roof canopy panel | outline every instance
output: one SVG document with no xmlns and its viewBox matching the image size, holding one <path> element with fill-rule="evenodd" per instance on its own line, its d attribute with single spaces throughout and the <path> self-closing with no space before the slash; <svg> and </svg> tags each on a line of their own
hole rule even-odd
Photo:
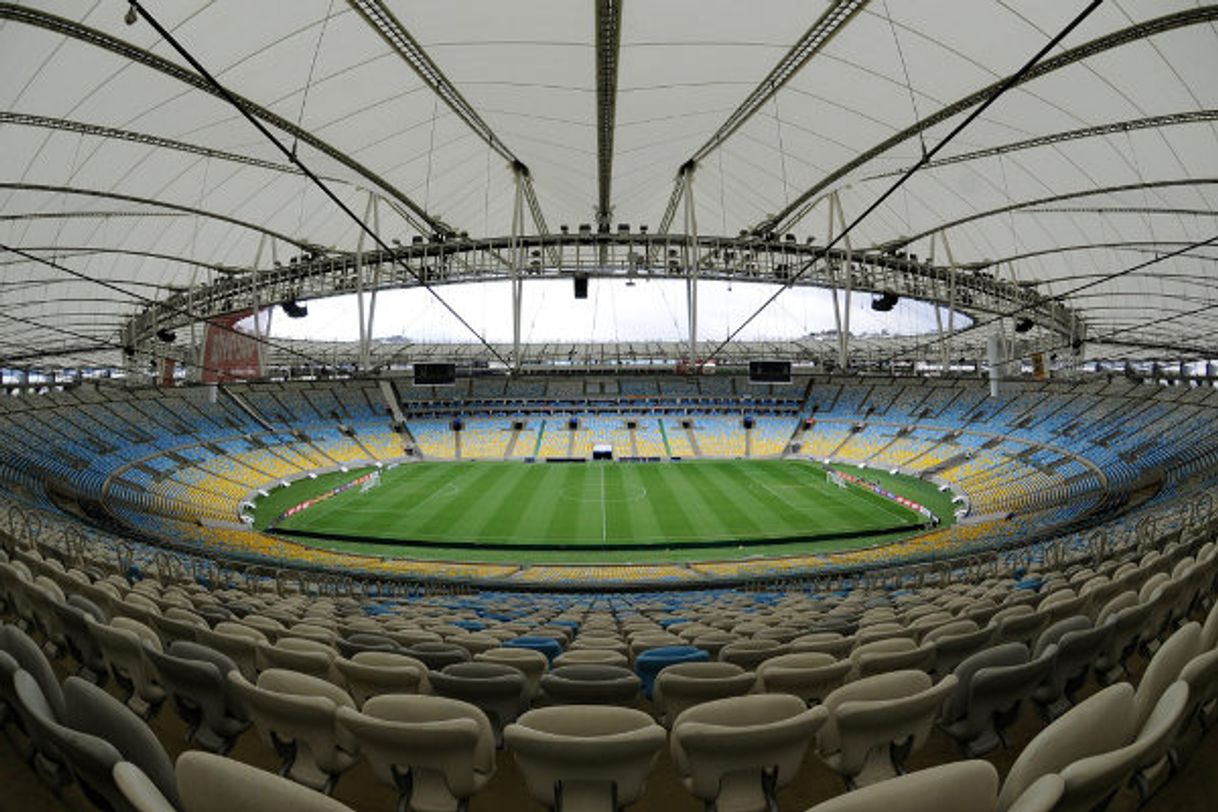
<svg viewBox="0 0 1218 812">
<path fill-rule="evenodd" d="M 511 232 L 515 194 L 512 156 L 528 167 L 537 208 L 550 229 L 594 222 L 598 198 L 598 106 L 612 101 L 612 221 L 656 229 L 678 194 L 680 169 L 696 156 L 692 198 L 700 232 L 732 234 L 764 226 L 825 242 L 831 196 L 848 222 L 863 213 L 1085 7 L 1082 1 L 910 3 L 776 0 L 759 9 L 735 0 L 668 0 L 612 4 L 622 15 L 614 97 L 598 95 L 597 4 L 549 0 L 302 0 L 273 6 L 232 0 L 141 0 L 143 7 L 355 213 L 376 220 L 386 243 L 446 228 L 483 238 Z M 60 269 L 7 250 L 0 258 L 2 310 L 16 316 L 0 323 L 0 358 L 55 352 L 101 336 L 112 354 L 124 322 L 150 301 L 258 263 L 263 269 L 312 248 L 337 255 L 372 245 L 359 228 L 143 19 L 127 25 L 125 4 L 49 1 L 0 6 L 0 244 L 61 265 Z M 1206 330 L 1218 243 L 1197 246 L 1218 233 L 1218 7 L 1198 3 L 1108 0 L 1063 39 L 1026 79 L 1000 97 L 849 233 L 854 249 L 906 250 L 947 263 L 1024 282 L 1081 310 L 1092 340 L 1198 349 L 1218 358 L 1218 338 Z M 397 33 L 377 31 L 368 14 L 386 14 Z M 794 68 L 772 80 L 772 71 L 794 58 Z M 669 230 L 685 229 L 679 205 Z"/>
</svg>

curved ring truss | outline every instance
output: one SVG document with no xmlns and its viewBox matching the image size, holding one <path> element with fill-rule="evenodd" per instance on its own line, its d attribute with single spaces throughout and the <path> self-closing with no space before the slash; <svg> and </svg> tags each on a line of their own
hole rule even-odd
<svg viewBox="0 0 1218 812">
<path fill-rule="evenodd" d="M 1081 314 L 1039 293 L 1034 286 L 1001 280 L 988 273 L 932 264 L 902 253 L 850 252 L 795 241 L 701 235 L 585 232 L 542 235 L 416 242 L 390 252 L 376 251 L 301 259 L 286 266 L 258 269 L 179 293 L 136 314 L 125 330 L 138 341 L 149 340 L 158 328 L 187 326 L 190 314 L 205 319 L 287 301 L 304 301 L 345 293 L 471 282 L 568 278 L 576 275 L 607 279 L 696 279 L 838 288 L 865 293 L 888 293 L 942 305 L 968 315 L 1006 316 L 1016 312 L 1047 331 L 1074 340 L 1086 335 Z"/>
</svg>

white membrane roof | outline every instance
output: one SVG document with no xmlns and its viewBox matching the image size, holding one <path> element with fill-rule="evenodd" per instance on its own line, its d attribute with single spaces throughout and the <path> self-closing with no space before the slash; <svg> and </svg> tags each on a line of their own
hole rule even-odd
<svg viewBox="0 0 1218 812">
<path fill-rule="evenodd" d="M 290 241 L 355 251 L 358 229 L 225 100 L 105 45 L 113 38 L 194 73 L 145 19 L 128 26 L 123 0 L 52 0 L 0 7 L 0 243 L 63 266 L 57 269 L 8 251 L 0 252 L 0 365 L 115 359 L 121 325 L 150 300 L 215 278 L 220 268 L 270 262 L 300 252 Z M 954 261 L 1027 283 L 1080 309 L 1104 357 L 1151 350 L 1165 357 L 1218 357 L 1217 241 L 1131 271 L 1131 267 L 1218 235 L 1218 11 L 1197 1 L 1107 0 L 1049 54 L 1050 60 L 1095 40 L 1097 48 L 1006 92 L 936 157 L 954 160 L 922 168 L 850 234 L 856 248 L 900 242 L 923 257 L 931 251 L 927 235 L 945 226 Z M 512 168 L 445 104 L 345 0 L 148 0 L 144 5 L 225 87 L 325 142 L 345 163 L 273 125 L 270 129 L 360 215 L 371 188 L 384 197 L 404 197 L 457 230 L 483 237 L 511 232 L 514 191 Z M 700 232 L 730 234 L 757 226 L 890 137 L 1015 72 L 1086 6 L 1079 0 L 869 1 L 732 135 L 698 164 L 693 192 Z M 548 0 L 383 0 L 387 7 L 502 143 L 528 167 L 549 226 L 594 222 L 598 193 L 596 2 Z M 832 3 L 789 0 L 624 0 L 621 25 L 612 170 L 612 222 L 658 227 L 679 170 Z M 974 109 L 970 105 L 844 173 L 812 198 L 835 190 L 850 221 Z M 781 218 L 781 230 L 825 242 L 828 210 L 822 201 L 801 219 Z M 380 233 L 406 241 L 417 232 L 388 207 L 381 207 Z M 379 181 L 351 169 L 356 161 Z"/>
</svg>

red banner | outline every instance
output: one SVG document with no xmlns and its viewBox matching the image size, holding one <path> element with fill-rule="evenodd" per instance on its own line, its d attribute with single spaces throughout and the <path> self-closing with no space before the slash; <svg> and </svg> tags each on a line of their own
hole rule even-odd
<svg viewBox="0 0 1218 812">
<path fill-rule="evenodd" d="M 172 358 L 163 358 L 161 362 L 161 385 L 164 387 L 172 387 L 174 384 L 174 378 L 176 366 L 176 359 Z"/>
<path fill-rule="evenodd" d="M 202 376 L 202 383 L 223 383 L 261 378 L 259 346 L 255 336 L 236 330 L 236 323 L 249 318 L 249 314 L 238 313 L 215 318 L 209 321 L 206 327 Z"/>
</svg>

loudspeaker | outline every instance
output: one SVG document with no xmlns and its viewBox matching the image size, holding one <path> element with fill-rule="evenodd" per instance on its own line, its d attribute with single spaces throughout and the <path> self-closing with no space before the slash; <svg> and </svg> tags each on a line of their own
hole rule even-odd
<svg viewBox="0 0 1218 812">
<path fill-rule="evenodd" d="M 626 430 L 637 430 L 638 426 L 637 421 L 632 420 L 628 420 L 626 423 Z"/>
<path fill-rule="evenodd" d="M 525 423 L 522 421 L 513 421 L 512 426 L 513 431 L 519 432 L 525 430 Z"/>
<path fill-rule="evenodd" d="M 693 428 L 693 421 L 690 419 L 681 419 L 681 425 L 682 429 L 688 430 Z"/>
<path fill-rule="evenodd" d="M 574 299 L 588 299 L 588 277 L 584 274 L 579 274 L 574 277 Z"/>
<path fill-rule="evenodd" d="M 451 422 L 451 427 L 453 432 L 458 432 L 463 430 L 463 422 L 462 418 L 458 417 L 454 417 Z"/>
<path fill-rule="evenodd" d="M 307 317 L 308 313 L 307 305 L 300 305 L 293 299 L 281 303 L 282 309 L 289 318 L 297 319 Z"/>
<path fill-rule="evenodd" d="M 745 415 L 742 422 L 744 429 L 749 430 L 755 427 L 755 421 L 754 417 L 750 415 Z"/>
<path fill-rule="evenodd" d="M 579 419 L 575 417 L 570 417 L 567 424 L 568 429 L 573 431 L 579 429 Z"/>
</svg>

